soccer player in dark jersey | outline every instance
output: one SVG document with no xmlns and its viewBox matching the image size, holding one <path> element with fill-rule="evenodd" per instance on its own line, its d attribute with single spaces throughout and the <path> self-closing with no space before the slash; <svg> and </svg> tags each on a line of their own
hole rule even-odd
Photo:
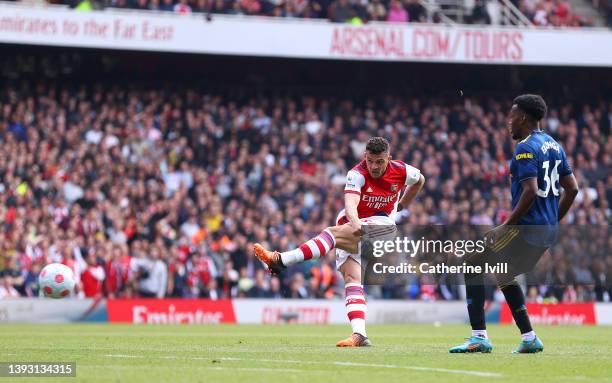
<svg viewBox="0 0 612 383">
<path fill-rule="evenodd" d="M 483 256 L 490 262 L 508 262 L 509 272 L 503 275 L 496 275 L 496 280 L 505 297 L 521 335 L 522 341 L 514 353 L 533 353 L 543 351 L 543 344 L 533 331 L 526 308 L 524 293 L 514 278 L 520 274 L 531 271 L 539 259 L 552 244 L 557 234 L 558 225 L 570 208 L 578 192 L 577 183 L 562 147 L 550 136 L 540 129 L 539 122 L 545 115 L 548 110 L 542 96 L 527 94 L 515 98 L 508 118 L 508 129 L 513 140 L 518 141 L 510 166 L 512 205 L 512 212 L 506 221 L 486 234 L 485 239 L 488 247 Z M 450 353 L 479 352 L 491 352 L 492 345 L 487 336 L 484 308 L 485 299 L 484 274 L 465 274 L 468 313 L 472 329 L 472 336 L 464 343 L 450 349 Z"/>
</svg>

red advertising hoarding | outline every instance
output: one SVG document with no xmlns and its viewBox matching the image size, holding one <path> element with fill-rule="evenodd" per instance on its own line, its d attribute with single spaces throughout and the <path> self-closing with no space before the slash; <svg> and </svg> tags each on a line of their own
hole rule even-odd
<svg viewBox="0 0 612 383">
<path fill-rule="evenodd" d="M 205 324 L 236 323 L 235 314 L 231 300 L 178 299 L 152 299 L 118 300 L 108 299 L 107 304 L 109 322 L 120 323 L 147 324 Z"/>
<path fill-rule="evenodd" d="M 596 324 L 594 304 L 590 303 L 558 304 L 537 304 L 526 304 L 531 322 L 537 325 L 573 325 Z M 501 308 L 500 323 L 508 324 L 513 322 L 511 311 L 505 303 Z"/>
</svg>

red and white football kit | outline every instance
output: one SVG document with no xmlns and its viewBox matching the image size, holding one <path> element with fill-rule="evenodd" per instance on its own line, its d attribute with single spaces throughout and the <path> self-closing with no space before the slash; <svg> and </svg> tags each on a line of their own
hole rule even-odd
<svg viewBox="0 0 612 383">
<path fill-rule="evenodd" d="M 381 228 L 365 228 L 362 240 L 393 240 L 396 234 L 395 217 L 400 194 L 403 188 L 417 183 L 421 177 L 419 170 L 398 160 L 391 160 L 382 176 L 378 178 L 372 178 L 368 172 L 365 159 L 348 172 L 344 192 L 358 194 L 360 199 L 357 209 L 358 216 L 362 225 L 377 225 Z M 367 309 L 365 294 L 363 287 L 360 283 L 345 283 L 345 304 L 347 315 L 354 333 L 366 336 L 366 329 L 365 320 Z M 361 265 L 361 241 L 358 254 L 352 254 L 336 247 L 336 264 L 338 269 L 346 262 L 349 257 Z M 337 225 L 349 223 L 344 210 L 338 215 Z"/>
<path fill-rule="evenodd" d="M 367 231 L 371 240 L 394 239 L 395 231 L 395 217 L 401 191 L 405 186 L 409 186 L 418 182 L 421 174 L 419 170 L 399 160 L 393 160 L 389 161 L 386 171 L 380 178 L 373 178 L 368 172 L 365 160 L 351 169 L 347 175 L 344 193 L 352 193 L 360 195 L 360 200 L 357 210 L 362 225 L 382 225 L 387 227 L 379 231 L 371 230 Z M 350 257 L 361 264 L 360 254 L 352 254 L 340 249 L 336 249 L 336 263 L 338 268 Z M 338 216 L 336 223 L 340 225 L 348 222 L 344 208 Z M 393 226 L 392 230 L 388 226 Z"/>
<path fill-rule="evenodd" d="M 365 159 L 348 172 L 344 192 L 359 195 L 359 203 L 357 209 L 358 216 L 362 225 L 373 226 L 380 226 L 376 228 L 369 227 L 364 230 L 365 234 L 361 239 L 373 240 L 393 240 L 396 234 L 395 217 L 400 194 L 403 188 L 417 183 L 421 176 L 419 170 L 398 160 L 393 160 L 389 162 L 384 174 L 378 178 L 372 178 L 368 172 Z M 297 248 L 277 254 L 284 267 L 300 262 L 320 258 L 332 249 L 336 248 L 336 263 L 338 269 L 351 257 L 361 265 L 361 254 L 360 246 L 357 254 L 351 254 L 346 251 L 336 247 L 336 241 L 331 230 L 327 228 L 318 235 L 303 243 Z M 345 284 L 345 304 L 348 318 L 351 324 L 353 335 L 346 340 L 339 342 L 338 346 L 354 345 L 356 341 L 360 344 L 369 344 L 365 328 L 366 306 L 366 300 L 364 288 L 361 284 L 352 281 Z M 348 220 L 343 209 L 337 217 L 337 225 L 347 224 Z M 266 250 L 260 245 L 256 245 L 264 256 L 256 255 L 261 258 L 268 259 L 268 254 L 275 254 Z"/>
</svg>

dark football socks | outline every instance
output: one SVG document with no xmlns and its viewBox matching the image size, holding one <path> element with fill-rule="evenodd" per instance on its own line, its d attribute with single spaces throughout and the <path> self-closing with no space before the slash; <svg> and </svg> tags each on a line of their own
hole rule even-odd
<svg viewBox="0 0 612 383">
<path fill-rule="evenodd" d="M 533 331 L 530 321 L 525 304 L 525 298 L 522 290 L 516 281 L 500 286 L 517 326 L 520 330 L 521 334 L 527 333 Z"/>
<path fill-rule="evenodd" d="M 486 330 L 484 305 L 485 303 L 485 296 L 484 275 L 480 273 L 476 274 L 471 273 L 469 274 L 465 274 L 466 292 L 468 311 L 471 326 L 473 330 Z"/>
</svg>

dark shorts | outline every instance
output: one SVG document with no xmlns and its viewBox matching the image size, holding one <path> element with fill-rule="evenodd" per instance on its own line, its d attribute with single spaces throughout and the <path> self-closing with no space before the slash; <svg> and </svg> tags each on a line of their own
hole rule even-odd
<svg viewBox="0 0 612 383">
<path fill-rule="evenodd" d="M 521 230 L 520 227 L 514 226 L 507 231 L 494 245 L 486 248 L 485 252 L 477 255 L 469 259 L 470 263 L 484 267 L 485 263 L 492 265 L 500 264 L 507 265 L 507 269 L 500 273 L 494 273 L 498 283 L 502 284 L 511 282 L 517 276 L 532 271 L 542 256 L 548 249 L 548 247 L 537 246 L 529 242 L 525 239 L 526 230 Z"/>
</svg>

